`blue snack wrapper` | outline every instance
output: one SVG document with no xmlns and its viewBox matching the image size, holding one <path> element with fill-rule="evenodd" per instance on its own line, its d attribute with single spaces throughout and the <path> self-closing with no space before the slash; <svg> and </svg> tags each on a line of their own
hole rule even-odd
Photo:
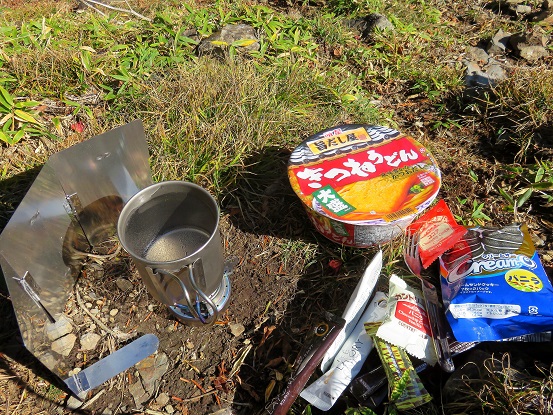
<svg viewBox="0 0 553 415">
<path fill-rule="evenodd" d="M 440 268 L 442 297 L 446 311 L 446 316 L 456 340 L 462 342 L 500 340 L 528 334 L 538 333 L 553 329 L 553 287 L 545 271 L 533 244 L 525 224 L 513 224 L 502 228 L 475 227 L 470 229 L 460 241 L 440 258 Z"/>
</svg>

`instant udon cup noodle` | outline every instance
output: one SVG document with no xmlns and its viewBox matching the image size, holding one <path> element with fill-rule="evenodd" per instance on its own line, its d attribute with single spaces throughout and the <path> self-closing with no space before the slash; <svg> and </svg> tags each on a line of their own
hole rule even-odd
<svg viewBox="0 0 553 415">
<path fill-rule="evenodd" d="M 302 201 L 311 221 L 319 232 L 332 241 L 348 246 L 365 247 L 385 243 L 400 235 L 416 216 L 430 205 L 437 195 L 441 184 L 441 173 L 434 159 L 428 150 L 413 138 L 388 127 L 354 124 L 334 127 L 313 135 L 300 144 L 291 154 L 288 166 L 288 175 L 293 189 Z"/>
</svg>

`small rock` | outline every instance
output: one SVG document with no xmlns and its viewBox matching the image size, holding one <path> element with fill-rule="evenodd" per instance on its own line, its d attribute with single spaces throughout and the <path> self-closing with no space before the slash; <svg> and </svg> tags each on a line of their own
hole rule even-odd
<svg viewBox="0 0 553 415">
<path fill-rule="evenodd" d="M 149 304 L 148 306 L 148 310 L 151 312 L 154 311 L 155 307 L 153 304 Z"/>
<path fill-rule="evenodd" d="M 217 412 L 213 412 L 210 414 L 208 415 L 236 415 L 236 413 L 232 408 L 228 407 L 229 408 L 225 408 L 215 411 Z"/>
<path fill-rule="evenodd" d="M 78 367 L 76 368 L 75 368 L 68 372 L 68 376 L 70 376 L 70 377 L 75 375 L 81 371 L 82 369 Z"/>
<path fill-rule="evenodd" d="M 237 337 L 244 333 L 245 329 L 245 328 L 242 324 L 238 323 L 234 324 L 229 324 L 229 328 L 232 335 L 236 337 Z"/>
<path fill-rule="evenodd" d="M 110 316 L 112 316 L 113 317 L 117 315 L 119 311 L 118 309 L 113 309 L 109 312 Z"/>
<path fill-rule="evenodd" d="M 173 332 L 177 329 L 176 328 L 174 324 L 170 324 L 166 329 L 167 332 Z"/>
<path fill-rule="evenodd" d="M 93 332 L 89 332 L 81 336 L 80 341 L 80 345 L 82 350 L 95 350 L 96 347 L 98 343 L 101 338 L 101 336 Z"/>
<path fill-rule="evenodd" d="M 193 342 L 188 339 L 187 339 L 185 343 L 186 348 L 189 350 L 195 349 L 194 348 L 195 346 Z"/>
<path fill-rule="evenodd" d="M 372 26 L 373 29 L 377 29 L 382 31 L 387 30 L 393 30 L 394 28 L 393 24 L 383 15 L 377 13 L 371 14 Z"/>
<path fill-rule="evenodd" d="M 128 279 L 124 278 L 118 278 L 116 281 L 116 285 L 119 289 L 120 290 L 124 292 L 130 291 L 133 289 L 133 285 Z"/>
<path fill-rule="evenodd" d="M 90 313 L 93 315 L 97 315 L 100 311 L 96 308 L 94 308 L 90 310 Z"/>
<path fill-rule="evenodd" d="M 92 307 L 92 303 L 88 302 L 85 303 L 86 308 L 91 309 Z"/>
<path fill-rule="evenodd" d="M 346 21 L 345 24 L 363 39 L 369 39 L 375 30 L 376 29 L 383 31 L 390 30 L 394 30 L 393 24 L 383 15 L 377 13 L 373 13 L 363 18 L 359 18 Z"/>
<path fill-rule="evenodd" d="M 58 339 L 53 342 L 52 343 L 51 347 L 53 351 L 63 356 L 68 356 L 70 353 L 74 345 L 77 338 L 75 334 L 71 333 L 65 336 Z"/>
<path fill-rule="evenodd" d="M 540 33 L 537 31 L 533 31 L 528 33 L 518 33 L 511 36 L 509 42 L 518 56 L 531 62 L 536 61 L 544 57 L 548 56 L 548 53 L 544 46 L 547 44 L 547 39 L 544 34 Z"/>
<path fill-rule="evenodd" d="M 507 79 L 507 76 L 505 70 L 504 70 L 502 65 L 496 61 L 492 59 L 490 59 L 490 63 L 489 64 L 486 68 L 486 74 L 488 77 L 492 82 L 493 83 L 501 81 Z"/>
<path fill-rule="evenodd" d="M 532 13 L 532 7 L 527 5 L 517 5 L 515 8 L 515 12 L 518 14 L 522 15 L 526 15 Z"/>
<path fill-rule="evenodd" d="M 487 49 L 487 53 L 491 55 L 500 55 L 505 53 L 509 44 L 509 39 L 512 34 L 508 32 L 504 32 L 501 28 L 493 37 L 488 44 Z"/>
<path fill-rule="evenodd" d="M 57 361 L 55 357 L 50 353 L 45 353 L 44 355 L 38 356 L 38 358 L 42 364 L 43 364 L 48 368 L 53 371 L 53 370 L 57 364 Z"/>
<path fill-rule="evenodd" d="M 70 395 L 70 396 L 65 406 L 66 406 L 67 409 L 71 410 L 75 410 L 81 407 L 81 406 L 85 403 L 80 400 Z"/>
<path fill-rule="evenodd" d="M 148 399 L 150 395 L 146 392 L 140 380 L 138 380 L 138 381 L 130 385 L 129 385 L 128 389 L 130 393 L 133 397 L 135 404 L 137 408 L 141 407 L 142 403 L 143 403 Z"/>
<path fill-rule="evenodd" d="M 154 402 L 154 404 L 159 406 L 160 408 L 163 407 L 169 403 L 170 399 L 169 395 L 166 393 L 160 393 L 156 398 Z"/>
<path fill-rule="evenodd" d="M 164 353 L 158 353 L 150 356 L 135 365 L 139 372 L 145 389 L 150 395 L 154 392 L 156 381 L 160 379 L 166 372 L 169 366 L 167 355 Z"/>
<path fill-rule="evenodd" d="M 473 61 L 480 65 L 484 65 L 488 63 L 490 57 L 488 53 L 483 48 L 477 47 L 468 47 L 467 50 L 467 59 L 471 61 Z"/>
<path fill-rule="evenodd" d="M 172 414 L 176 411 L 175 410 L 172 405 L 166 405 L 164 409 L 168 414 Z"/>
<path fill-rule="evenodd" d="M 260 49 L 260 45 L 257 39 L 255 29 L 251 26 L 244 24 L 227 24 L 219 31 L 214 33 L 210 36 L 199 43 L 197 47 L 197 51 L 198 55 L 207 55 L 224 56 L 225 50 L 220 44 L 219 42 L 223 42 L 230 45 L 238 41 L 243 41 L 247 42 L 252 41 L 252 43 L 247 43 L 243 46 L 238 47 L 237 50 L 256 51 Z"/>
<path fill-rule="evenodd" d="M 57 318 L 55 323 L 46 324 L 45 329 L 48 338 L 53 341 L 62 337 L 72 332 L 73 331 L 73 327 L 69 318 L 63 314 L 55 317 Z"/>
<path fill-rule="evenodd" d="M 520 57 L 530 62 L 533 62 L 548 56 L 548 52 L 544 47 L 540 46 L 525 46 L 520 49 L 519 54 Z"/>
</svg>

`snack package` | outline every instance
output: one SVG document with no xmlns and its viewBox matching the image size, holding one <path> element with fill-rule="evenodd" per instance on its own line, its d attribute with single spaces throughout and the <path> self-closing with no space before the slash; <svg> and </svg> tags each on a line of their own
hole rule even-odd
<svg viewBox="0 0 553 415">
<path fill-rule="evenodd" d="M 418 253 L 424 268 L 428 268 L 438 257 L 451 248 L 457 243 L 468 230 L 464 227 L 457 224 L 446 202 L 442 199 L 434 206 L 414 222 L 408 226 L 406 232 L 412 235 L 417 234 L 418 244 Z"/>
<path fill-rule="evenodd" d="M 404 349 L 392 345 L 374 336 L 374 343 L 384 367 L 388 381 L 389 387 L 389 399 L 395 406 L 398 410 L 403 411 L 410 410 L 429 402 L 432 398 L 423 385 L 408 355 Z"/>
<path fill-rule="evenodd" d="M 446 308 L 446 315 L 456 340 L 463 342 L 500 340 L 553 329 L 553 287 L 547 276 L 535 249 L 526 225 L 513 224 L 502 228 L 477 227 L 470 229 L 452 249 L 440 257 L 440 269 L 443 301 Z"/>
<path fill-rule="evenodd" d="M 433 366 L 437 361 L 436 351 L 432 342 L 432 334 L 423 296 L 421 291 L 408 286 L 406 282 L 395 274 L 390 277 L 390 283 L 387 315 L 377 331 L 376 336 L 392 344 L 403 348 L 410 354 L 418 358 Z"/>
</svg>

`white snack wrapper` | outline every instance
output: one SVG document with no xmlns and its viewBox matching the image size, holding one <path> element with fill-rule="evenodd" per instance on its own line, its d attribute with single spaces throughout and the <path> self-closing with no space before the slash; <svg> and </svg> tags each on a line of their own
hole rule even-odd
<svg viewBox="0 0 553 415">
<path fill-rule="evenodd" d="M 342 316 L 346 322 L 344 327 L 338 335 L 336 339 L 331 345 L 325 354 L 323 358 L 320 366 L 323 373 L 327 371 L 337 353 L 355 327 L 372 294 L 378 280 L 382 267 L 382 251 L 378 251 L 366 269 L 362 277 L 358 283 L 347 304 Z"/>
<path fill-rule="evenodd" d="M 426 311 L 424 299 L 422 292 L 407 285 L 405 281 L 396 275 L 391 275 L 390 282 L 387 315 L 382 324 L 378 329 L 376 335 L 383 340 L 391 344 L 405 349 L 409 354 L 418 358 L 431 365 L 433 365 L 437 362 L 437 358 L 433 343 L 428 315 Z"/>
<path fill-rule="evenodd" d="M 366 359 L 373 347 L 373 342 L 371 338 L 367 333 L 365 329 L 365 323 L 372 323 L 382 321 L 386 315 L 387 311 L 386 301 L 387 295 L 381 292 L 376 292 L 373 299 L 366 310 L 361 317 L 353 330 L 340 349 L 333 361 L 332 365 L 329 370 L 300 393 L 300 396 L 322 411 L 328 411 L 333 405 L 353 379 L 360 371 Z"/>
</svg>

